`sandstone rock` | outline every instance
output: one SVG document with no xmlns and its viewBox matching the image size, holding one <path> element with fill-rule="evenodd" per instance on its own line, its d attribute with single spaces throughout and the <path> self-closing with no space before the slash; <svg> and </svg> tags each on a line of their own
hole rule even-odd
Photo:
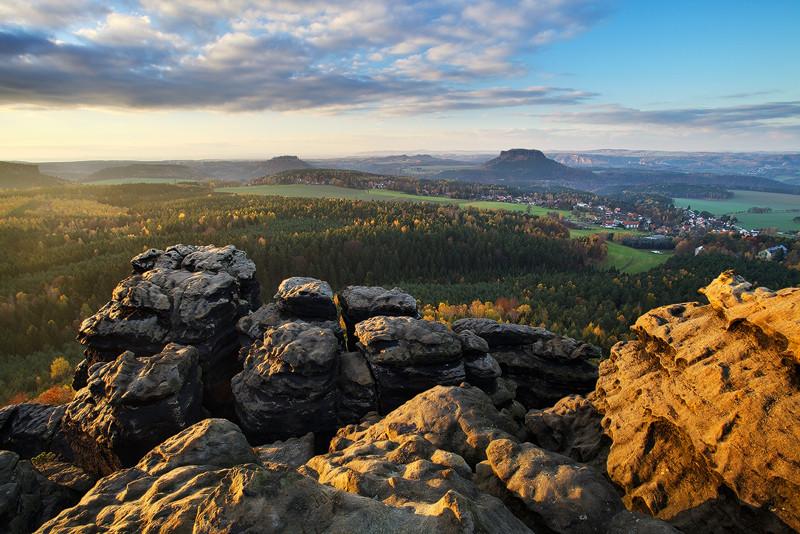
<svg viewBox="0 0 800 534">
<path fill-rule="evenodd" d="M 229 380 L 236 370 L 238 345 L 235 327 L 237 319 L 258 306 L 258 283 L 254 277 L 255 266 L 244 253 L 231 246 L 227 247 L 176 245 L 163 251 L 152 249 L 132 259 L 134 274 L 120 282 L 113 292 L 111 301 L 81 324 L 78 339 L 85 347 L 86 361 L 77 367 L 73 388 L 78 389 L 85 387 L 89 369 L 94 363 L 111 361 L 124 351 L 131 351 L 137 356 L 149 356 L 157 353 L 170 342 L 194 346 L 199 351 L 200 361 L 206 377 L 206 403 L 215 410 L 223 410 L 230 401 Z"/>
<path fill-rule="evenodd" d="M 64 433 L 71 446 L 77 464 L 92 473 L 107 474 L 121 468 L 133 465 L 153 446 L 203 417 L 201 373 L 197 349 L 169 343 L 162 352 L 151 357 L 138 358 L 131 352 L 122 353 L 114 362 L 97 364 L 91 368 L 87 387 L 79 391 L 67 407 L 62 422 Z"/>
<path fill-rule="evenodd" d="M 490 484 L 492 475 L 497 477 L 511 495 L 520 501 L 530 513 L 527 517 L 529 526 L 542 527 L 558 533 L 601 533 L 606 531 L 613 517 L 623 510 L 623 505 L 614 487 L 598 472 L 588 467 L 575 463 L 567 457 L 541 449 L 529 443 L 520 444 L 508 439 L 499 439 L 491 442 L 486 449 L 487 460 L 478 471 L 479 484 L 485 487 Z"/>
<path fill-rule="evenodd" d="M 337 425 L 336 411 L 338 394 L 336 387 L 339 351 L 338 341 L 332 331 L 297 321 L 268 330 L 261 344 L 256 343 L 250 349 L 244 362 L 242 371 L 233 378 L 231 384 L 235 400 L 235 409 L 244 430 L 257 442 L 262 443 L 289 437 L 301 436 L 309 432 L 333 432 Z"/>
<path fill-rule="evenodd" d="M 268 329 L 277 327 L 287 323 L 297 321 L 299 318 L 284 311 L 275 303 L 269 303 L 262 306 L 255 311 L 241 318 L 237 323 L 237 330 L 240 334 L 240 343 L 246 350 L 253 343 L 261 340 Z M 320 319 L 302 319 L 308 323 L 318 327 L 330 329 L 343 344 L 344 334 L 337 321 Z"/>
<path fill-rule="evenodd" d="M 338 379 L 339 399 L 337 414 L 340 426 L 346 424 L 358 422 L 366 413 L 378 410 L 376 385 L 368 364 L 361 352 L 346 352 L 341 354 Z"/>
<path fill-rule="evenodd" d="M 550 406 L 563 397 L 572 394 L 585 394 L 593 390 L 597 379 L 597 367 L 588 360 L 601 356 L 598 348 L 567 337 L 558 336 L 542 328 L 502 323 L 489 319 L 461 319 L 453 322 L 453 330 L 462 334 L 469 330 L 487 341 L 491 355 L 499 364 L 505 378 L 516 382 L 518 386 L 516 399 L 528 408 L 542 408 Z"/>
<path fill-rule="evenodd" d="M 610 441 L 603 433 L 601 422 L 602 416 L 587 398 L 575 395 L 563 398 L 551 408 L 530 410 L 524 418 L 530 440 L 541 448 L 567 456 L 579 462 L 587 463 L 604 471 Z"/>
<path fill-rule="evenodd" d="M 203 421 L 175 436 L 143 459 L 136 467 L 119 471 L 100 480 L 77 505 L 62 512 L 37 531 L 42 533 L 69 532 L 297 532 L 343 533 L 348 532 L 378 533 L 389 532 L 456 532 L 459 523 L 449 508 L 442 506 L 442 514 L 424 516 L 322 485 L 279 464 L 260 465 L 253 452 L 246 453 L 247 441 L 234 424 L 218 419 Z"/>
<path fill-rule="evenodd" d="M 397 288 L 389 290 L 381 287 L 357 286 L 349 286 L 337 294 L 336 300 L 342 310 L 342 318 L 346 326 L 348 345 L 348 350 L 352 351 L 356 350 L 357 337 L 355 333 L 355 325 L 360 322 L 378 316 L 404 316 L 419 318 L 416 300 L 410 295 Z"/>
<path fill-rule="evenodd" d="M 26 534 L 33 531 L 45 521 L 55 516 L 63 509 L 73 505 L 79 500 L 81 494 L 64 487 L 60 486 L 37 472 L 29 461 L 21 459 L 16 453 L 9 451 L 0 451 L 0 524 L 2 531 L 11 534 Z"/>
<path fill-rule="evenodd" d="M 800 308 L 800 289 L 794 288 L 774 292 L 753 288 L 731 273 L 724 273 L 705 290 L 711 304 L 688 303 L 658 308 L 640 317 L 633 328 L 639 339 L 614 346 L 610 359 L 603 362 L 594 403 L 604 415 L 603 426 L 612 443 L 607 464 L 609 476 L 625 490 L 624 502 L 631 509 L 667 519 L 687 531 L 776 532 L 800 528 L 800 392 L 797 376 L 798 319 Z"/>
<path fill-rule="evenodd" d="M 409 317 L 389 317 L 379 316 L 358 323 L 355 328 L 355 334 L 360 340 L 358 344 L 368 361 L 378 387 L 379 407 L 384 413 L 398 406 L 415 395 L 438 384 L 451 385 L 460 383 L 466 378 L 460 339 L 443 324 Z"/>
<path fill-rule="evenodd" d="M 37 472 L 52 482 L 60 486 L 74 491 L 78 497 L 86 493 L 97 481 L 97 477 L 88 473 L 79 467 L 71 463 L 60 460 L 57 456 L 51 453 L 45 453 L 37 456 L 30 461 Z"/>
<path fill-rule="evenodd" d="M 496 435 L 511 436 L 501 428 L 515 431 L 514 425 L 499 414 L 484 393 L 474 387 L 446 387 L 438 386 L 418 396 L 386 416 L 382 421 L 363 427 L 354 426 L 340 431 L 330 453 L 312 458 L 301 471 L 315 477 L 321 482 L 339 489 L 373 498 L 391 506 L 407 508 L 422 516 L 438 516 L 446 514 L 457 520 L 457 530 L 468 532 L 531 532 L 498 499 L 481 492 L 472 482 L 472 470 L 462 454 L 473 461 L 481 457 L 486 443 Z"/>
<path fill-rule="evenodd" d="M 290 438 L 284 441 L 278 441 L 270 444 L 257 447 L 254 450 L 262 464 L 275 463 L 286 465 L 292 468 L 296 468 L 302 465 L 314 456 L 314 448 L 315 442 L 313 433 L 309 433 L 304 436 L 299 438 Z"/>
<path fill-rule="evenodd" d="M 337 320 L 337 311 L 333 299 L 333 291 L 328 283 L 314 278 L 304 277 L 292 277 L 282 281 L 274 297 L 277 301 L 279 308 L 288 314 L 303 319 L 310 319 Z"/>
<path fill-rule="evenodd" d="M 67 458 L 71 458 L 71 451 L 61 432 L 61 420 L 66 409 L 66 405 L 57 406 L 33 403 L 21 403 L 0 408 L 0 450 L 12 450 L 25 459 L 29 459 L 43 452 L 50 451 L 57 453 Z"/>
</svg>

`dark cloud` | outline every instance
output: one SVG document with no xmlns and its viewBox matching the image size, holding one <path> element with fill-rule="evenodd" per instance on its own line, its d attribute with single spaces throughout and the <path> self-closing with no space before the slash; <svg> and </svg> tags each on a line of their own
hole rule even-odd
<svg viewBox="0 0 800 534">
<path fill-rule="evenodd" d="M 572 113 L 563 113 L 551 116 L 561 120 L 589 124 L 623 124 L 706 127 L 720 128 L 725 127 L 743 127 L 762 126 L 776 119 L 800 119 L 800 101 L 790 101 L 714 108 L 691 108 L 656 110 L 641 110 L 629 108 L 615 108 Z"/>
</svg>

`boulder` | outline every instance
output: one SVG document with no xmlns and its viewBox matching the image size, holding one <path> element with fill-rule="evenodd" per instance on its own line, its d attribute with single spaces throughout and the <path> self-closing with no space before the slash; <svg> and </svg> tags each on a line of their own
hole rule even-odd
<svg viewBox="0 0 800 534">
<path fill-rule="evenodd" d="M 498 487 L 505 491 L 505 501 L 517 500 L 526 510 L 525 519 L 532 528 L 551 532 L 585 534 L 606 532 L 613 517 L 625 509 L 615 488 L 605 478 L 602 473 L 556 453 L 546 451 L 529 443 L 518 443 L 509 439 L 499 439 L 491 442 L 486 449 L 486 461 L 479 465 L 476 476 L 479 485 L 490 491 L 497 491 Z M 494 476 L 500 484 L 493 480 Z"/>
<path fill-rule="evenodd" d="M 72 532 L 310 532 L 329 533 L 362 532 L 366 534 L 390 532 L 460 532 L 458 519 L 451 512 L 434 515 L 418 515 L 409 510 L 384 504 L 371 498 L 358 496 L 323 485 L 280 464 L 261 464 L 236 426 L 226 420 L 210 419 L 199 423 L 174 436 L 145 456 L 135 467 L 119 471 L 102 479 L 73 507 L 65 510 L 40 528 L 39 533 Z"/>
<path fill-rule="evenodd" d="M 258 283 L 255 278 L 255 264 L 234 247 L 175 245 L 163 251 L 151 249 L 132 259 L 134 274 L 120 282 L 113 292 L 111 300 L 92 316 L 84 320 L 79 329 L 78 341 L 85 346 L 86 360 L 76 370 L 74 389 L 85 387 L 89 369 L 94 363 L 111 361 L 123 352 L 129 351 L 138 356 L 148 356 L 158 353 L 169 343 L 192 345 L 199 351 L 200 362 L 206 377 L 206 402 L 213 410 L 222 410 L 230 403 L 229 378 L 236 372 L 238 344 L 235 326 L 239 318 L 259 306 Z"/>
<path fill-rule="evenodd" d="M 131 467 L 152 447 L 203 417 L 201 372 L 198 351 L 192 347 L 169 344 L 159 353 L 150 357 L 137 357 L 131 352 L 125 352 L 112 362 L 95 364 L 91 369 L 87 386 L 76 393 L 75 397 L 67 406 L 62 421 L 63 432 L 72 449 L 76 463 L 90 473 L 107 474 L 124 467 Z"/>
<path fill-rule="evenodd" d="M 274 297 L 280 310 L 292 316 L 303 319 L 316 319 L 336 321 L 338 316 L 335 304 L 333 300 L 333 291 L 328 283 L 315 278 L 305 277 L 292 277 L 282 281 Z"/>
<path fill-rule="evenodd" d="M 416 299 L 410 295 L 397 288 L 389 290 L 382 287 L 368 286 L 348 286 L 336 295 L 336 300 L 340 307 L 343 321 L 346 327 L 348 350 L 355 351 L 358 340 L 355 334 L 355 325 L 360 322 L 378 316 L 404 316 L 419 318 Z"/>
<path fill-rule="evenodd" d="M 602 416 L 588 399 L 578 395 L 572 395 L 562 399 L 551 408 L 529 410 L 525 416 L 525 425 L 528 431 L 528 437 L 531 442 L 546 450 L 559 453 L 576 461 L 589 464 L 604 471 L 610 440 L 604 435 L 601 423 Z"/>
<path fill-rule="evenodd" d="M 334 432 L 337 426 L 337 377 L 339 361 L 339 347 L 337 339 L 331 330 L 296 321 L 273 328 L 265 332 L 262 343 L 256 343 L 251 346 L 244 361 L 243 370 L 233 377 L 231 384 L 235 401 L 235 410 L 245 432 L 256 442 L 261 443 L 303 435 L 309 432 Z"/>
<path fill-rule="evenodd" d="M 705 289 L 710 304 L 688 303 L 657 308 L 640 317 L 634 325 L 636 340 L 618 343 L 601 366 L 594 404 L 603 415 L 602 425 L 611 442 L 607 463 L 609 477 L 625 491 L 624 502 L 628 508 L 666 519 L 682 530 L 714 532 L 780 532 L 800 528 L 800 391 L 797 348 L 800 341 L 800 288 L 790 288 L 775 292 L 751 286 L 740 277 L 726 271 Z"/>
<path fill-rule="evenodd" d="M 0 450 L 0 524 L 3 532 L 10 534 L 26 534 L 36 529 L 44 522 L 55 516 L 64 509 L 77 503 L 82 494 L 55 483 L 36 471 L 30 461 L 21 459 L 19 455 L 10 451 Z"/>
<path fill-rule="evenodd" d="M 415 395 L 436 385 L 453 385 L 461 383 L 466 378 L 460 339 L 443 324 L 409 317 L 389 317 L 379 316 L 357 323 L 355 333 L 359 340 L 358 345 L 368 361 L 377 385 L 380 410 L 385 413 L 398 406 Z"/>
<path fill-rule="evenodd" d="M 49 405 L 34 403 L 21 403 L 0 408 L 0 450 L 9 450 L 15 452 L 24 459 L 29 459 L 43 452 L 52 451 L 68 459 L 71 455 L 71 450 L 61 431 L 61 420 L 66 409 L 66 405 Z"/>
<path fill-rule="evenodd" d="M 254 450 L 259 459 L 262 464 L 273 463 L 282 464 L 292 468 L 296 468 L 304 464 L 314 456 L 315 441 L 313 433 L 309 433 L 304 436 L 297 438 L 290 438 L 284 441 L 277 441 L 273 443 L 256 447 Z"/>
<path fill-rule="evenodd" d="M 597 367 L 589 360 L 601 357 L 600 348 L 566 337 L 561 337 L 542 328 L 496 322 L 491 319 L 466 318 L 453 322 L 453 330 L 461 334 L 470 332 L 484 339 L 487 343 L 492 357 L 499 363 L 504 378 L 514 381 L 518 386 L 516 399 L 528 408 L 544 408 L 552 405 L 563 397 L 572 394 L 586 394 L 594 389 L 597 378 Z"/>
</svg>

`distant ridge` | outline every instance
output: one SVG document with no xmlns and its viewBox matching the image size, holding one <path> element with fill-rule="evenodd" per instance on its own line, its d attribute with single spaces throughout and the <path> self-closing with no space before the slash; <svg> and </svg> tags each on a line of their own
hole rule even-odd
<svg viewBox="0 0 800 534">
<path fill-rule="evenodd" d="M 134 164 L 104 168 L 93 173 L 88 176 L 85 181 L 90 182 L 115 179 L 161 179 L 184 180 L 191 181 L 206 178 L 202 174 L 185 165 L 156 163 L 134 163 Z"/>
<path fill-rule="evenodd" d="M 9 188 L 24 188 L 45 187 L 63 184 L 63 180 L 40 172 L 38 165 L 6 162 L 0 162 L 0 189 Z"/>
</svg>

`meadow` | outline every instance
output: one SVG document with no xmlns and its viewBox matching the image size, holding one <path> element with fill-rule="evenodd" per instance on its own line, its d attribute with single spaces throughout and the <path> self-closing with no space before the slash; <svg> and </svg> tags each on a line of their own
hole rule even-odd
<svg viewBox="0 0 800 534">
<path fill-rule="evenodd" d="M 708 200 L 685 198 L 674 198 L 675 206 L 690 207 L 695 210 L 706 211 L 718 216 L 727 214 L 734 215 L 742 226 L 753 229 L 764 228 L 776 228 L 782 231 L 800 231 L 800 223 L 792 221 L 794 218 L 800 216 L 800 196 L 796 195 L 751 191 L 733 190 L 734 195 L 731 199 L 713 200 Z M 768 213 L 748 213 L 747 210 L 753 207 L 765 207 L 773 209 Z"/>
<path fill-rule="evenodd" d="M 84 182 L 84 185 L 114 185 L 137 184 L 169 184 L 173 185 L 181 183 L 190 183 L 195 182 L 194 180 L 167 178 L 155 178 L 144 177 L 140 178 L 112 178 L 99 180 L 88 182 Z"/>
</svg>

